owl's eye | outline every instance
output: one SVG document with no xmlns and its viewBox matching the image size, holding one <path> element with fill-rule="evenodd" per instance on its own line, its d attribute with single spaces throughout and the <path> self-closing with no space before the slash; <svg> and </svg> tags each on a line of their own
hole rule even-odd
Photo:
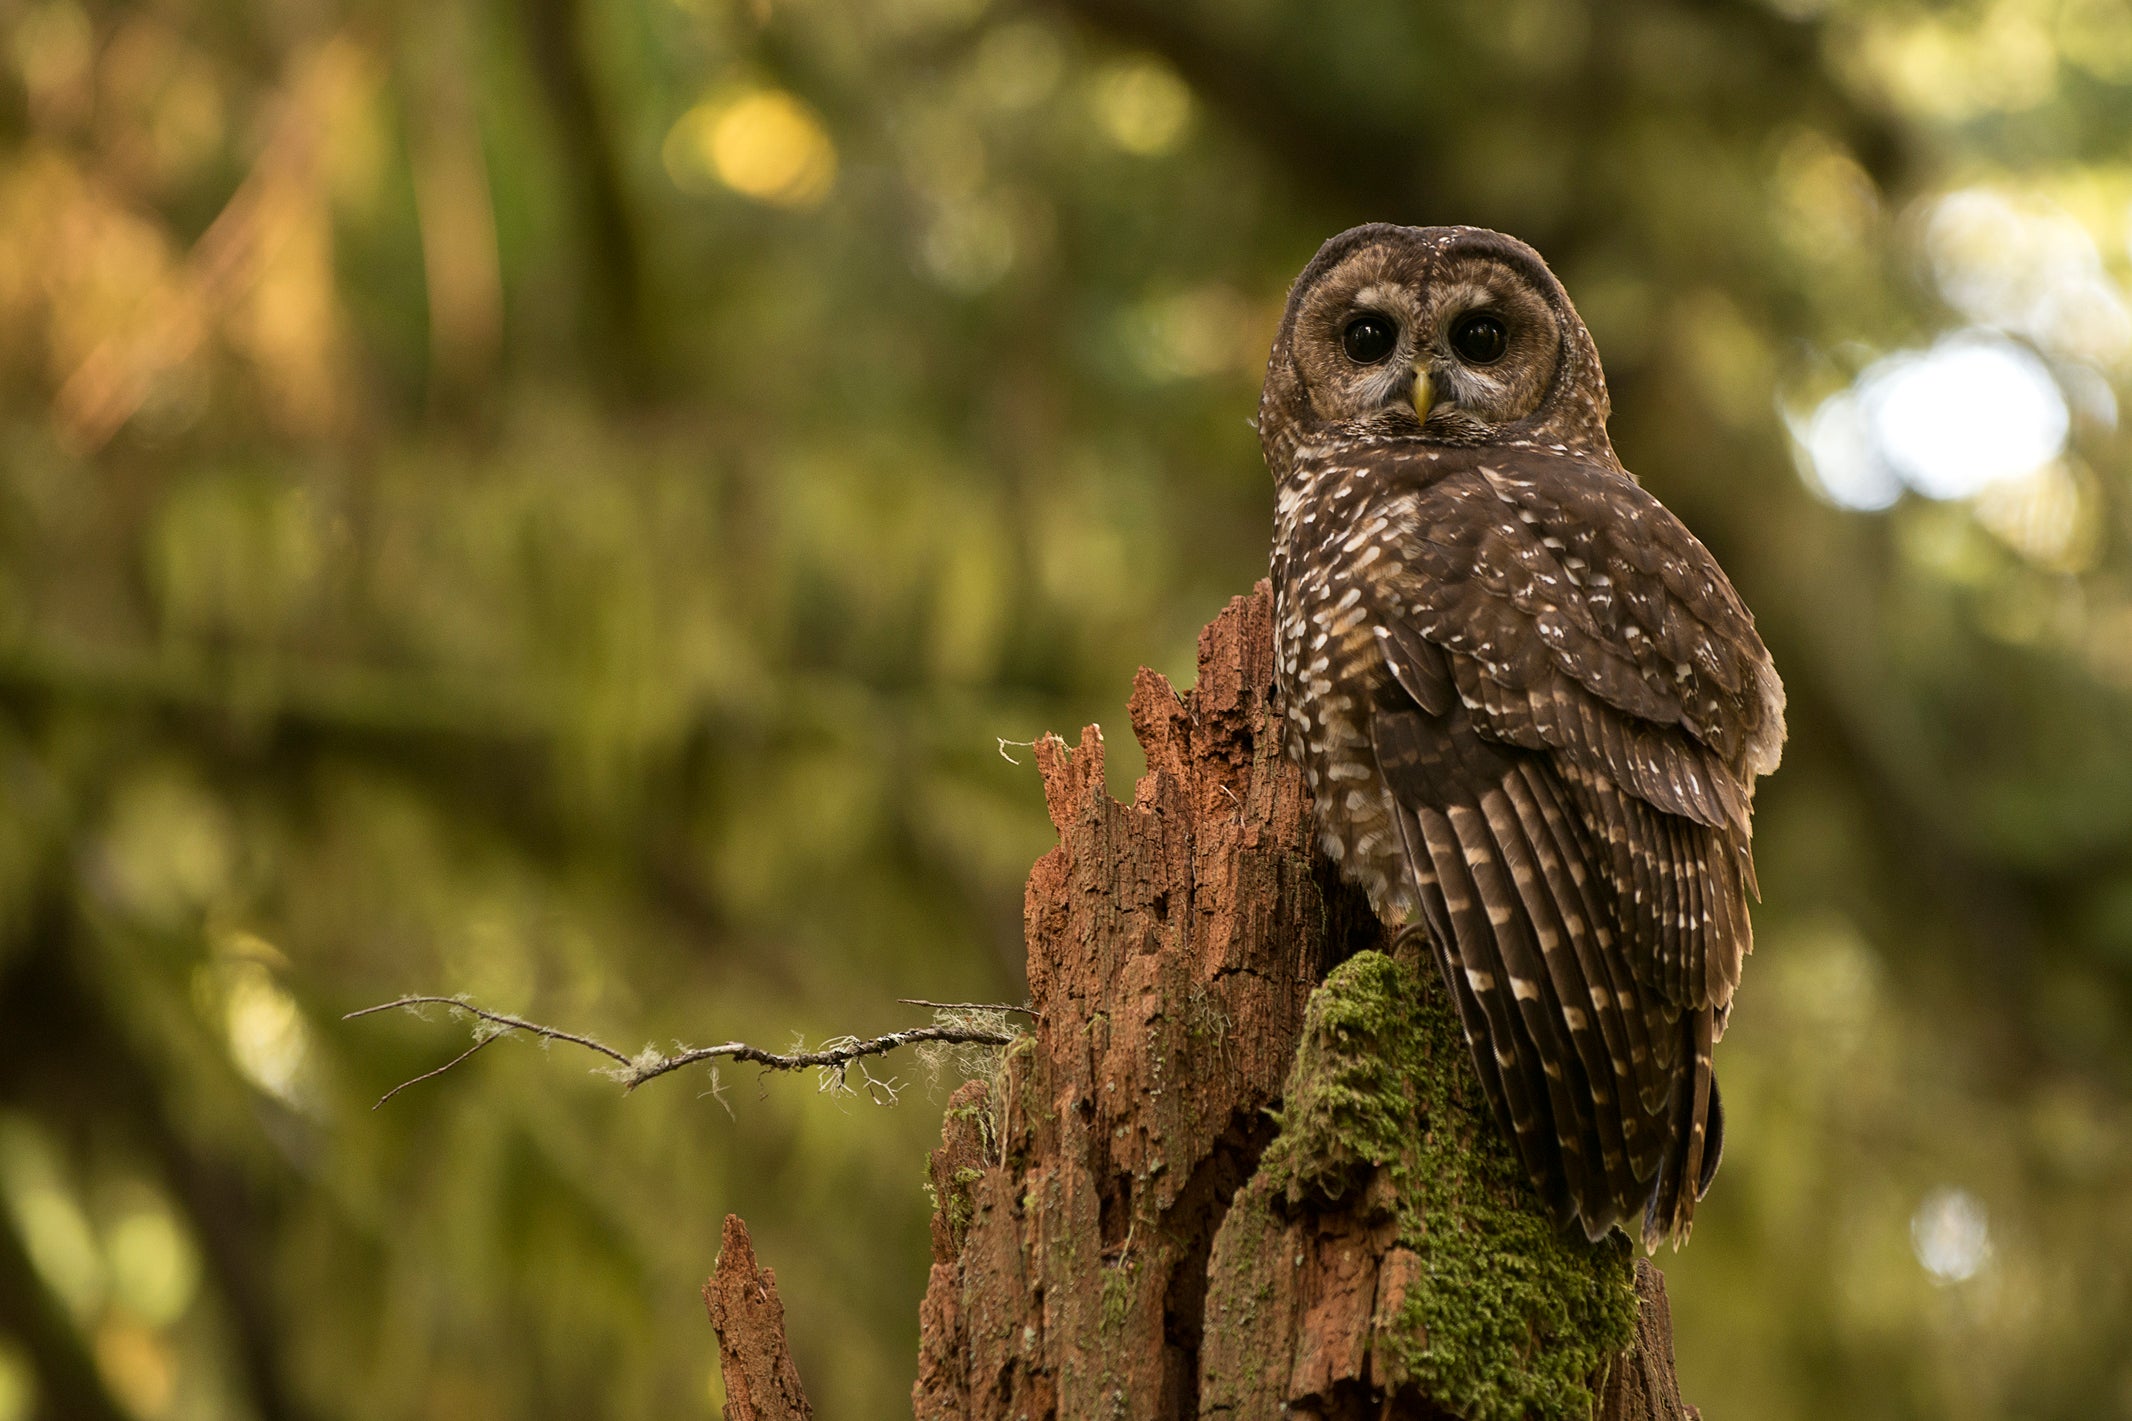
<svg viewBox="0 0 2132 1421">
<path fill-rule="evenodd" d="M 1358 364 L 1369 365 L 1381 362 L 1392 353 L 1397 343 L 1397 328 L 1387 319 L 1378 315 L 1366 314 L 1349 321 L 1342 333 L 1342 345 L 1347 356 Z"/>
<path fill-rule="evenodd" d="M 1507 333 L 1501 321 L 1494 316 L 1479 314 L 1466 317 L 1453 327 L 1450 338 L 1451 345 L 1460 358 L 1471 364 L 1489 364 L 1501 358 L 1507 347 Z"/>
</svg>

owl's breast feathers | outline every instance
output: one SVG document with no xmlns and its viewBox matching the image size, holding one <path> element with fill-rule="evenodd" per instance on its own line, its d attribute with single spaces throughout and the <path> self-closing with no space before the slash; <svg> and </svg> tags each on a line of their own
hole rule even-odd
<svg viewBox="0 0 2132 1421">
<path fill-rule="evenodd" d="M 1395 437 L 1299 448 L 1281 484 L 1274 559 L 1280 671 L 1293 751 L 1310 779 L 1325 847 L 1388 917 L 1408 916 L 1425 929 L 1458 1005 L 1478 1070 L 1549 1208 L 1594 1236 L 1636 1219 L 1647 1245 L 1684 1234 L 1717 1159 L 1723 1121 L 1709 1059 L 1752 940 L 1746 899 L 1754 889 L 1749 820 L 1755 777 L 1774 768 L 1783 742 L 1783 692 L 1751 617 L 1715 561 L 1686 528 L 1617 466 L 1540 446 L 1456 448 Z"/>
</svg>

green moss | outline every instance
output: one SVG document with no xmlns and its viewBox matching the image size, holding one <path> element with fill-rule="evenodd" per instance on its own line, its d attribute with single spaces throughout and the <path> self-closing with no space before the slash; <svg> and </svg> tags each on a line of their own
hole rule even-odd
<svg viewBox="0 0 2132 1421">
<path fill-rule="evenodd" d="M 1630 1247 L 1618 1234 L 1596 1245 L 1562 1234 L 1546 1219 L 1481 1094 L 1440 982 L 1419 975 L 1380 952 L 1364 952 L 1335 969 L 1312 998 L 1277 1137 L 1262 1162 L 1262 1177 L 1294 1205 L 1339 1201 L 1383 1170 L 1399 1243 L 1420 1260 L 1401 1307 L 1373 1340 L 1378 1375 L 1409 1379 L 1434 1400 L 1469 1421 L 1586 1417 L 1594 1408 L 1588 1380 L 1630 1341 L 1636 1314 Z"/>
<path fill-rule="evenodd" d="M 983 1171 L 965 1166 L 955 1172 L 947 1205 L 946 1218 L 951 1236 L 958 1245 L 966 1235 L 974 1214 L 971 1186 L 983 1177 Z"/>
<path fill-rule="evenodd" d="M 1305 1032 L 1278 1117 L 1282 1131 L 1263 1156 L 1261 1172 L 1285 1192 L 1291 1204 L 1338 1201 L 1371 1168 L 1397 1160 L 1415 1132 L 1415 1101 L 1409 1078 L 1416 1063 L 1413 976 L 1382 953 L 1363 953 L 1340 967 L 1315 991 L 1307 1011 Z"/>
<path fill-rule="evenodd" d="M 975 1099 L 949 1109 L 945 1119 L 962 1121 L 976 1126 L 979 1147 L 985 1160 L 997 1162 L 1001 1157 L 1000 1142 L 1001 1124 L 997 1102 L 1002 1094 L 995 1084 L 988 1084 L 985 1090 Z"/>
<path fill-rule="evenodd" d="M 974 1217 L 972 1186 L 983 1177 L 983 1171 L 970 1167 L 964 1167 L 957 1169 L 949 1181 L 945 1201 L 931 1180 L 930 1168 L 922 1186 L 931 1209 L 943 1218 L 954 1245 L 960 1246 Z"/>
<path fill-rule="evenodd" d="M 1133 1284 L 1137 1263 L 1129 1258 L 1104 1266 L 1101 1299 L 1102 1327 L 1108 1331 L 1115 1331 L 1122 1327 L 1128 1317 L 1133 1299 Z"/>
</svg>

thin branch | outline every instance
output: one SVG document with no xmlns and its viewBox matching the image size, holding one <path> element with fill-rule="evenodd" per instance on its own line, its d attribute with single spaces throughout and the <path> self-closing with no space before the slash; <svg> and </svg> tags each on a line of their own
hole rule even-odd
<svg viewBox="0 0 2132 1421">
<path fill-rule="evenodd" d="M 591 1038 L 476 1006 L 460 998 L 431 995 L 406 995 L 391 1001 L 345 1013 L 343 1020 L 351 1020 L 395 1009 L 413 1009 L 425 1006 L 441 1006 L 455 1013 L 464 1013 L 501 1029 L 499 1033 L 522 1032 L 546 1039 L 568 1041 L 607 1056 L 626 1068 L 634 1065 L 632 1058 L 610 1046 Z"/>
<path fill-rule="evenodd" d="M 859 1063 L 866 1090 L 877 1101 L 893 1102 L 898 1089 L 893 1080 L 882 1081 L 864 1070 L 863 1060 L 919 1044 L 1007 1046 L 1016 1038 L 1012 1030 L 980 1023 L 938 1023 L 868 1038 L 838 1037 L 813 1050 L 800 1049 L 779 1053 L 737 1041 L 706 1047 L 684 1047 L 669 1053 L 650 1048 L 633 1057 L 594 1038 L 481 1007 L 458 998 L 429 995 L 409 995 L 344 1014 L 344 1021 L 392 1010 L 414 1010 L 433 1005 L 477 1019 L 475 1044 L 447 1063 L 399 1084 L 379 1100 L 379 1105 L 413 1084 L 442 1075 L 497 1038 L 515 1033 L 574 1044 L 609 1058 L 617 1065 L 603 1072 L 629 1091 L 650 1080 L 697 1063 L 728 1060 L 755 1064 L 767 1070 L 792 1071 L 813 1069 L 823 1073 L 821 1088 L 835 1093 L 852 1092 L 845 1079 L 848 1068 Z M 975 1008 L 998 1011 L 1021 1011 L 1024 1007 Z"/>
<path fill-rule="evenodd" d="M 501 1038 L 502 1033 L 480 1037 L 467 1049 L 451 1060 L 429 1071 L 411 1078 L 390 1089 L 373 1104 L 373 1111 L 381 1107 L 396 1095 L 410 1087 L 448 1072 L 496 1040 Z"/>
</svg>

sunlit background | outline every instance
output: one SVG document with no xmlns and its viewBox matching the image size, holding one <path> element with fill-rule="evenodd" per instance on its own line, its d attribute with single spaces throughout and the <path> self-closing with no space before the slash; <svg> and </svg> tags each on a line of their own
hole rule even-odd
<svg viewBox="0 0 2132 1421">
<path fill-rule="evenodd" d="M 2132 439 L 2132 7 L 2119 0 L 1389 0 L 1333 6 L 1262 0 L 439 0 L 412 7 L 330 0 L 3 0 L 0 29 L 0 1419 L 711 1417 L 720 1395 L 697 1288 L 733 1209 L 777 1273 L 818 1415 L 884 1419 L 907 1407 L 927 1254 L 922 1165 L 946 1088 L 910 1062 L 891 1110 L 729 1070 L 619 1094 L 566 1052 L 505 1043 L 372 1111 L 377 1095 L 465 1046 L 450 1022 L 338 1017 L 403 990 L 454 992 L 636 1045 L 874 1031 L 920 1019 L 895 999 L 1016 997 L 1022 876 L 1050 839 L 1033 770 L 998 745 L 1121 715 L 1137 664 L 1188 674 L 1195 629 L 1264 571 L 1271 492 L 1246 421 L 1286 282 L 1325 236 L 1360 219 L 1493 224 L 1541 246 L 1594 328 L 1615 390 L 1617 447 L 1733 570 L 1791 687 L 1793 743 L 1762 797 L 1759 945 L 1725 1046 L 1729 1155 L 1689 1248 L 1668 1259 L 1684 1388 L 1711 1418 L 2132 1418 Z"/>
</svg>

